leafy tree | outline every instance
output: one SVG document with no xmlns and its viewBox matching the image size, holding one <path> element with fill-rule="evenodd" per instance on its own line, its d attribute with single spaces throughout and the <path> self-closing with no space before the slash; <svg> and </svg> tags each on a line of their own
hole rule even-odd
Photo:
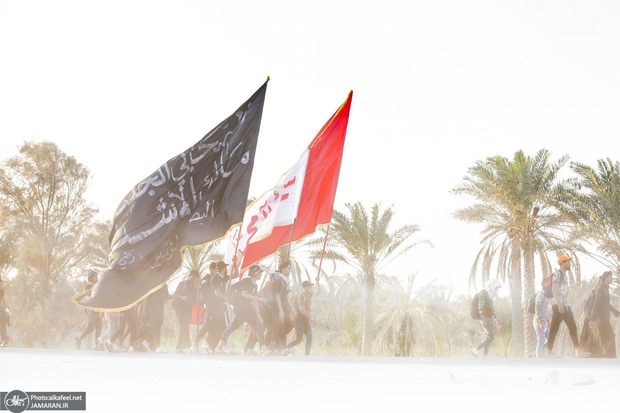
<svg viewBox="0 0 620 413">
<path fill-rule="evenodd" d="M 361 355 L 370 355 L 372 350 L 374 319 L 375 291 L 377 277 L 386 265 L 420 243 L 416 242 L 409 244 L 405 244 L 411 236 L 419 231 L 419 227 L 415 225 L 405 225 L 392 232 L 388 231 L 394 215 L 392 208 L 388 208 L 382 212 L 379 204 L 375 204 L 371 209 L 369 214 L 360 202 L 353 204 L 345 204 L 348 210 L 348 215 L 335 210 L 333 214 L 327 248 L 325 254 L 326 259 L 343 263 L 353 268 L 364 276 L 365 297 L 363 303 L 361 338 Z"/>
<path fill-rule="evenodd" d="M 536 340 L 531 321 L 531 315 L 524 312 L 523 295 L 526 301 L 535 294 L 535 256 L 540 258 L 543 276 L 551 272 L 551 263 L 548 257 L 548 251 L 562 251 L 566 249 L 566 243 L 563 237 L 570 229 L 568 220 L 554 207 L 558 187 L 557 174 L 569 159 L 565 156 L 551 164 L 549 151 L 542 149 L 534 157 L 526 156 L 519 150 L 512 160 L 499 156 L 490 157 L 470 168 L 463 184 L 453 190 L 452 194 L 473 196 L 477 202 L 473 205 L 456 211 L 454 215 L 459 220 L 483 224 L 481 248 L 471 269 L 470 281 L 474 281 L 480 267 L 484 284 L 490 277 L 492 265 L 497 262 L 499 278 L 509 281 L 511 298 L 512 334 L 512 348 L 514 356 L 521 357 L 525 356 L 524 337 L 525 330 L 529 353 L 533 351 Z"/>
<path fill-rule="evenodd" d="M 89 171 L 73 157 L 66 154 L 51 142 L 34 143 L 26 142 L 19 149 L 19 154 L 4 161 L 0 170 L 0 231 L 19 234 L 14 250 L 15 264 L 21 275 L 40 285 L 43 292 L 49 292 L 52 286 L 62 280 L 67 280 L 85 270 L 97 261 L 104 262 L 107 254 L 107 242 L 101 236 L 104 224 L 94 224 L 94 216 L 97 211 L 86 202 L 85 193 L 89 185 Z"/>
<path fill-rule="evenodd" d="M 13 233 L 5 233 L 0 235 L 0 279 L 5 279 L 14 267 L 15 264 L 14 259 L 14 248 L 16 240 L 17 234 Z"/>
</svg>

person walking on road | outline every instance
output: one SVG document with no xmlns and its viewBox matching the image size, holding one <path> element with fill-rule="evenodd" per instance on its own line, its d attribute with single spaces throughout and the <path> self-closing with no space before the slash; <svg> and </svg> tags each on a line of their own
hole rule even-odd
<svg viewBox="0 0 620 413">
<path fill-rule="evenodd" d="M 577 329 L 572 310 L 568 303 L 568 298 L 569 286 L 567 273 L 570 269 L 571 265 L 572 257 L 566 256 L 562 256 L 557 260 L 560 267 L 553 275 L 552 282 L 552 290 L 554 302 L 552 309 L 552 315 L 549 336 L 547 343 L 547 357 L 557 357 L 553 350 L 555 338 L 563 321 L 566 325 L 573 343 L 575 357 L 586 357 L 591 355 L 580 347 L 577 333 Z"/>
<path fill-rule="evenodd" d="M 610 320 L 610 311 L 617 317 L 620 315 L 619 311 L 611 305 L 609 289 L 614 277 L 610 271 L 607 271 L 602 274 L 594 292 L 594 300 L 591 308 L 589 312 L 586 316 L 587 325 L 584 324 L 584 329 L 589 328 L 587 343 L 582 343 L 583 347 L 592 353 L 590 357 L 597 358 L 616 358 L 616 344 L 615 335 Z"/>
<path fill-rule="evenodd" d="M 478 357 L 480 350 L 483 350 L 483 356 L 486 357 L 488 355 L 490 343 L 495 339 L 494 325 L 495 323 L 499 331 L 501 328 L 501 323 L 497 318 L 493 304 L 493 300 L 496 298 L 498 290 L 501 288 L 502 284 L 496 279 L 492 279 L 487 283 L 487 287 L 480 291 L 478 295 L 478 310 L 480 318 L 480 322 L 485 334 L 485 339 L 476 347 L 471 350 L 471 352 L 474 357 Z"/>
</svg>

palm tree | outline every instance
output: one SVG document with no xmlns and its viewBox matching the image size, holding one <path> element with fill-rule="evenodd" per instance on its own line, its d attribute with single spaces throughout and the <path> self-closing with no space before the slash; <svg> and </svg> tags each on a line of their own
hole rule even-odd
<svg viewBox="0 0 620 413">
<path fill-rule="evenodd" d="M 562 251 L 563 240 L 562 235 L 568 231 L 569 225 L 564 216 L 553 206 L 558 184 L 556 183 L 558 172 L 567 161 L 567 156 L 562 157 L 555 163 L 549 163 L 550 152 L 542 149 L 533 157 L 526 156 L 519 150 L 512 161 L 500 156 L 490 157 L 470 168 L 463 184 L 452 191 L 453 194 L 473 196 L 477 201 L 474 205 L 456 211 L 454 215 L 459 220 L 484 224 L 482 247 L 475 260 L 470 273 L 470 282 L 474 282 L 480 266 L 483 284 L 490 278 L 492 265 L 497 262 L 499 278 L 509 281 L 510 288 L 513 341 L 512 350 L 514 356 L 521 357 L 525 356 L 524 339 L 524 327 L 527 326 L 526 337 L 529 352 L 533 350 L 536 340 L 531 321 L 531 315 L 523 312 L 523 294 L 527 301 L 535 292 L 535 257 L 539 257 L 544 275 L 550 273 L 551 266 L 547 253 L 552 250 Z"/>
<path fill-rule="evenodd" d="M 427 351 L 425 355 L 434 355 L 429 353 L 434 352 L 434 346 L 432 334 L 427 334 L 427 323 L 421 321 L 424 319 L 419 301 L 420 296 L 424 295 L 425 291 L 414 293 L 415 274 L 408 276 L 407 285 L 404 289 L 396 277 L 380 277 L 382 286 L 378 291 L 382 296 L 378 301 L 378 306 L 376 313 L 375 326 L 376 340 L 375 347 L 385 352 L 390 352 L 395 356 L 407 357 L 412 355 L 416 342 L 422 343 Z"/>
<path fill-rule="evenodd" d="M 318 237 L 309 235 L 298 240 L 281 246 L 275 253 L 260 260 L 258 264 L 270 273 L 276 270 L 279 263 L 288 261 L 291 266 L 291 291 L 293 295 L 301 291 L 303 281 L 328 280 L 327 273 L 323 267 L 318 275 L 318 267 L 315 249 L 323 244 L 323 237 Z M 267 276 L 263 280 L 263 284 L 267 282 Z"/>
<path fill-rule="evenodd" d="M 288 261 L 291 266 L 291 279 L 294 290 L 301 290 L 301 283 L 306 280 L 311 282 L 318 278 L 318 265 L 313 257 L 314 251 L 323 244 L 323 237 L 307 236 L 299 240 L 293 242 L 289 245 L 284 245 L 279 248 L 276 254 L 276 258 L 277 262 L 281 262 Z M 323 268 L 320 274 L 325 275 Z M 272 265 L 276 265 L 274 260 Z"/>
<path fill-rule="evenodd" d="M 374 301 L 376 278 L 384 267 L 395 259 L 422 242 L 431 244 L 427 241 L 416 242 L 405 245 L 406 240 L 420 230 L 417 225 L 405 225 L 392 233 L 388 232 L 394 213 L 391 207 L 381 212 L 379 203 L 372 206 L 369 214 L 360 202 L 353 204 L 345 204 L 349 215 L 335 210 L 332 217 L 328 247 L 325 252 L 325 259 L 343 263 L 352 267 L 364 277 L 365 297 L 363 301 L 361 349 L 361 355 L 371 355 L 372 347 L 374 319 Z"/>
<path fill-rule="evenodd" d="M 572 163 L 571 168 L 577 174 L 577 178 L 568 180 L 566 192 L 558 196 L 559 207 L 576 226 L 575 238 L 585 240 L 597 246 L 598 253 L 594 253 L 579 245 L 580 250 L 599 262 L 613 269 L 616 274 L 620 274 L 620 163 L 607 159 L 598 160 L 596 169 L 580 163 Z"/>
<path fill-rule="evenodd" d="M 185 272 L 180 271 L 169 281 L 178 280 L 188 273 L 193 270 L 197 270 L 201 277 L 205 275 L 208 271 L 209 263 L 212 261 L 219 261 L 224 257 L 218 250 L 219 241 L 205 246 L 186 247 L 183 252 L 183 264 L 182 268 Z"/>
<path fill-rule="evenodd" d="M 434 281 L 414 291 L 415 274 L 409 276 L 405 287 L 396 277 L 379 277 L 381 282 L 378 294 L 375 329 L 376 333 L 376 339 L 375 348 L 385 353 L 403 357 L 414 356 L 414 349 L 418 355 L 431 357 L 436 356 L 449 357 L 457 347 L 465 347 L 469 344 L 466 318 L 470 315 L 464 311 L 460 311 L 461 307 L 450 301 L 450 296 L 452 291 L 451 287 L 435 285 Z"/>
<path fill-rule="evenodd" d="M 322 293 L 315 298 L 313 314 L 319 325 L 323 326 L 327 332 L 327 341 L 339 343 L 344 349 L 352 348 L 359 348 L 361 335 L 359 319 L 359 313 L 356 309 L 360 307 L 364 281 L 361 275 L 354 276 L 349 274 L 342 275 L 322 276 L 327 288 L 322 288 Z"/>
</svg>

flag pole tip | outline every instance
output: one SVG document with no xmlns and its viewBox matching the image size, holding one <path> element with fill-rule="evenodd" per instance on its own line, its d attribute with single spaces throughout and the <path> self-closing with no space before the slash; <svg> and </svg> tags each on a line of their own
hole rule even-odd
<svg viewBox="0 0 620 413">
<path fill-rule="evenodd" d="M 267 75 L 266 83 L 268 83 L 270 81 L 270 77 L 268 76 Z"/>
</svg>

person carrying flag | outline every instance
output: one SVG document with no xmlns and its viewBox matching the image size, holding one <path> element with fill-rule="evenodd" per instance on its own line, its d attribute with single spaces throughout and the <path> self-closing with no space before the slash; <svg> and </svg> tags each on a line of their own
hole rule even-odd
<svg viewBox="0 0 620 413">
<path fill-rule="evenodd" d="M 293 327 L 293 322 L 296 314 L 291 302 L 290 291 L 290 279 L 291 269 L 290 262 L 287 261 L 280 263 L 278 271 L 274 274 L 274 279 L 272 289 L 273 294 L 275 298 L 275 304 L 271 313 L 275 316 L 274 344 L 276 349 L 280 354 L 287 355 L 292 352 L 286 348 L 286 337 Z"/>
<path fill-rule="evenodd" d="M 248 324 L 256 335 L 261 348 L 265 345 L 265 338 L 263 328 L 263 320 L 259 312 L 258 302 L 267 303 L 267 298 L 256 295 L 258 290 L 257 283 L 261 278 L 263 271 L 258 265 L 252 265 L 248 272 L 248 276 L 237 283 L 233 288 L 230 295 L 229 300 L 234 306 L 234 311 L 232 321 L 222 336 L 219 344 L 216 349 L 217 353 L 230 353 L 227 348 L 227 342 L 230 335 L 245 323 Z"/>
</svg>

